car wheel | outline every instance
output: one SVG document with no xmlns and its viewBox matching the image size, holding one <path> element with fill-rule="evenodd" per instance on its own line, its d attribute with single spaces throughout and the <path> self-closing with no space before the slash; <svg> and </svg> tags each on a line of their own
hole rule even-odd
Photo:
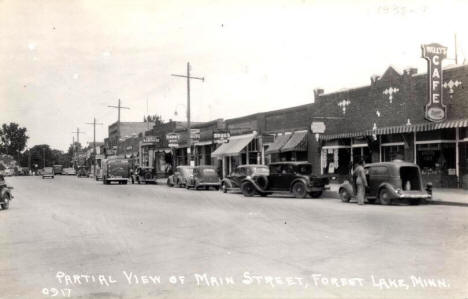
<svg viewBox="0 0 468 299">
<path fill-rule="evenodd" d="M 1 205 L 2 209 L 7 210 L 9 207 L 10 196 L 7 194 L 6 194 L 4 199 L 4 203 L 2 204 Z"/>
<path fill-rule="evenodd" d="M 382 205 L 390 205 L 392 202 L 391 196 L 389 192 L 386 188 L 384 188 L 380 190 L 379 195 L 379 200 Z"/>
<path fill-rule="evenodd" d="M 221 191 L 224 193 L 227 193 L 227 187 L 226 183 L 222 183 L 221 187 Z"/>
<path fill-rule="evenodd" d="M 341 188 L 339 191 L 340 198 L 342 202 L 349 202 L 351 198 L 351 197 L 345 188 Z"/>
<path fill-rule="evenodd" d="M 293 193 L 296 198 L 305 198 L 307 194 L 306 188 L 305 184 L 301 182 L 298 182 L 294 184 L 292 190 Z"/>
<path fill-rule="evenodd" d="M 315 192 L 310 192 L 310 196 L 313 198 L 319 198 L 322 194 L 324 192 L 320 191 L 313 191 Z"/>
<path fill-rule="evenodd" d="M 409 204 L 412 205 L 419 205 L 421 201 L 419 200 L 421 199 L 416 199 L 412 198 L 414 199 L 409 199 Z"/>
<path fill-rule="evenodd" d="M 241 185 L 241 190 L 244 196 L 247 197 L 251 197 L 255 195 L 256 191 L 252 183 L 248 182 L 246 182 Z"/>
</svg>

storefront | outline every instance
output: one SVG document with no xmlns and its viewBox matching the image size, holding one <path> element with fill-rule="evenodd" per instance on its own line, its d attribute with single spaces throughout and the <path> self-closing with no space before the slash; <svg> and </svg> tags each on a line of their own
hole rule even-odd
<svg viewBox="0 0 468 299">
<path fill-rule="evenodd" d="M 139 162 L 141 166 L 151 167 L 155 169 L 157 177 L 162 178 L 167 177 L 172 167 L 173 158 L 171 149 L 167 146 L 167 142 L 163 136 L 146 135 L 140 143 L 141 158 Z"/>
<path fill-rule="evenodd" d="M 299 131 L 287 132 L 280 134 L 276 136 L 273 143 L 271 143 L 265 152 L 266 155 L 270 155 L 270 162 L 283 161 L 307 161 L 307 130 L 301 130 Z"/>
</svg>

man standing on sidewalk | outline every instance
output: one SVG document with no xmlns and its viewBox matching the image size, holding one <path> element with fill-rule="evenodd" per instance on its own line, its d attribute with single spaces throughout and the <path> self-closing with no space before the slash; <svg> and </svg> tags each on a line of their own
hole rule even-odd
<svg viewBox="0 0 468 299">
<path fill-rule="evenodd" d="M 363 205 L 365 200 L 365 191 L 367 187 L 367 181 L 364 168 L 364 166 L 363 168 L 364 163 L 361 158 L 357 163 L 353 174 L 356 183 L 357 195 L 357 200 L 359 205 Z"/>
</svg>

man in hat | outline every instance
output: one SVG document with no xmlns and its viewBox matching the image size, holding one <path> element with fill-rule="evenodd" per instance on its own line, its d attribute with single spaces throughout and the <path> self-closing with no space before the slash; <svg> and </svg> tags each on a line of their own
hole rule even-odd
<svg viewBox="0 0 468 299">
<path fill-rule="evenodd" d="M 353 175 L 356 186 L 357 196 L 356 194 L 357 200 L 359 205 L 363 205 L 365 200 L 365 191 L 367 187 L 367 181 L 364 168 L 364 163 L 362 159 L 359 159 L 357 163 L 356 164 Z"/>
</svg>

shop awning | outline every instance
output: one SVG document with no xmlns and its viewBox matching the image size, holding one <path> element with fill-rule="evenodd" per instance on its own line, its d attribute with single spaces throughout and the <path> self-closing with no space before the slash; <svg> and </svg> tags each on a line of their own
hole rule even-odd
<svg viewBox="0 0 468 299">
<path fill-rule="evenodd" d="M 281 135 L 277 136 L 273 143 L 271 144 L 265 152 L 265 154 L 272 154 L 279 153 L 281 148 L 282 147 L 286 144 L 292 135 L 293 134 L 290 134 L 286 135 Z"/>
<path fill-rule="evenodd" d="M 211 140 L 207 140 L 209 141 L 203 141 L 195 142 L 194 145 L 197 146 L 202 146 L 209 145 L 213 144 L 213 141 Z"/>
<path fill-rule="evenodd" d="M 307 131 L 296 131 L 288 141 L 280 150 L 280 152 L 299 151 L 307 151 Z"/>
<path fill-rule="evenodd" d="M 427 123 L 408 125 L 394 126 L 379 128 L 375 130 L 368 130 L 364 131 L 343 133 L 337 134 L 326 135 L 322 135 L 319 137 L 323 140 L 328 140 L 346 138 L 358 137 L 376 135 L 396 134 L 427 131 L 450 128 L 455 128 L 468 127 L 468 119 L 461 119 L 459 120 L 454 120 L 437 123 L 427 122 Z"/>
<path fill-rule="evenodd" d="M 244 135 L 234 136 L 230 137 L 229 141 L 228 143 L 224 143 L 212 153 L 211 152 L 211 157 L 235 156 L 236 156 L 255 138 L 256 134 L 247 134 L 249 135 Z"/>
</svg>

